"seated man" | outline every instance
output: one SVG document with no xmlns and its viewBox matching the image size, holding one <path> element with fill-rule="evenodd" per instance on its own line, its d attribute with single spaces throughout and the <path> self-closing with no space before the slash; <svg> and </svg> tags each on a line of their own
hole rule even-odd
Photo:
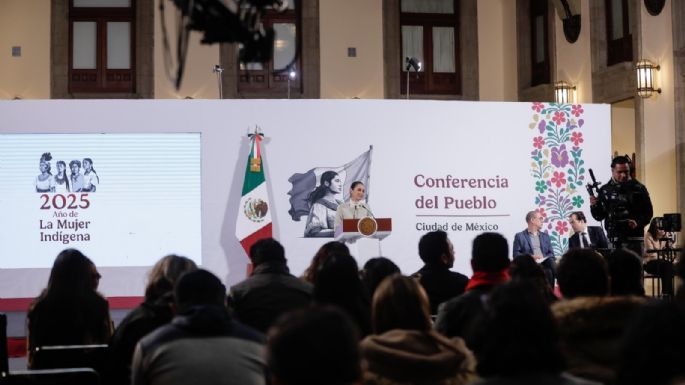
<svg viewBox="0 0 685 385">
<path fill-rule="evenodd" d="M 545 272 L 545 276 L 553 289 L 556 276 L 555 269 L 555 264 L 556 260 L 553 253 L 550 237 L 546 232 L 541 231 L 544 221 L 542 216 L 538 211 L 534 210 L 527 213 L 526 217 L 527 227 L 526 229 L 516 234 L 513 245 L 513 258 L 522 255 L 531 255 L 541 266 Z"/>
<path fill-rule="evenodd" d="M 132 384 L 170 385 L 205 384 L 232 385 L 262 385 L 266 383 L 266 366 L 264 358 L 264 339 L 261 334 L 231 318 L 225 306 L 225 288 L 218 278 L 208 271 L 200 269 L 184 274 L 178 281 L 174 290 L 177 313 L 170 324 L 164 325 L 142 339 L 136 347 L 132 367 Z"/>
<path fill-rule="evenodd" d="M 575 211 L 569 217 L 569 222 L 575 233 L 569 238 L 569 249 L 576 248 L 590 248 L 605 249 L 609 247 L 607 238 L 602 228 L 598 226 L 587 226 L 586 217 L 582 211 Z"/>
<path fill-rule="evenodd" d="M 301 280 L 289 273 L 284 248 L 279 242 L 272 238 L 259 240 L 250 247 L 250 258 L 254 266 L 253 274 L 243 281 L 230 288 L 229 305 L 235 310 L 235 315 L 238 320 L 260 331 L 265 333 L 271 325 L 281 314 L 296 308 L 308 306 L 312 298 L 312 285 Z"/>
<path fill-rule="evenodd" d="M 454 265 L 454 251 L 453 246 L 446 233 L 438 230 L 426 234 L 419 240 L 419 256 L 425 264 L 421 269 L 412 275 L 420 280 L 421 284 L 428 295 L 431 309 L 431 314 L 437 314 L 437 309 L 439 304 L 463 293 L 468 282 L 468 278 L 465 275 L 448 270 Z"/>
<path fill-rule="evenodd" d="M 463 337 L 468 345 L 472 343 L 479 316 L 484 312 L 484 300 L 495 287 L 509 280 L 508 270 L 510 263 L 508 256 L 508 242 L 500 233 L 484 233 L 479 235 L 473 240 L 471 264 L 473 272 L 473 276 L 466 287 L 466 292 L 442 304 L 439 308 L 435 329 L 447 337 Z"/>
</svg>

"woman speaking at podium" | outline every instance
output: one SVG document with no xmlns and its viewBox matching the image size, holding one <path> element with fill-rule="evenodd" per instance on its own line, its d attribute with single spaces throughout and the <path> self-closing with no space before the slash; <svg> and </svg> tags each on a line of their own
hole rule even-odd
<svg viewBox="0 0 685 385">
<path fill-rule="evenodd" d="M 373 217 L 368 205 L 364 200 L 365 196 L 365 185 L 360 181 L 356 181 L 351 184 L 350 191 L 350 200 L 339 205 L 337 209 L 335 221 L 335 229 L 342 225 L 342 221 L 345 219 L 360 219 L 368 216 Z"/>
</svg>

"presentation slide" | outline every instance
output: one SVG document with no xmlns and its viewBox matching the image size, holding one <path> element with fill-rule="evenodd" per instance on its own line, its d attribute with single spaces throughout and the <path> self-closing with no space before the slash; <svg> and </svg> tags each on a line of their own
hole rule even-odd
<svg viewBox="0 0 685 385">
<path fill-rule="evenodd" d="M 164 254 L 175 253 L 189 257 L 201 264 L 201 135 L 197 133 L 151 134 L 0 134 L 0 210 L 4 218 L 0 223 L 0 269 L 37 268 L 50 268 L 56 255 L 65 248 L 76 248 L 92 258 L 98 267 L 151 266 Z"/>
</svg>

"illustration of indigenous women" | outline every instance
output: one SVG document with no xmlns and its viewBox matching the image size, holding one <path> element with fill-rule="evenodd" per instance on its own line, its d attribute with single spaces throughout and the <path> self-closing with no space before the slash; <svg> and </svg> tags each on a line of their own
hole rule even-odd
<svg viewBox="0 0 685 385">
<path fill-rule="evenodd" d="M 35 180 L 35 184 L 36 192 L 41 193 L 54 192 L 54 179 L 51 170 L 50 161 L 52 158 L 51 153 L 47 152 L 42 154 L 39 164 L 40 173 Z"/>
<path fill-rule="evenodd" d="M 333 237 L 335 217 L 338 206 L 342 202 L 335 197 L 342 191 L 342 181 L 338 173 L 331 171 L 326 171 L 321 175 L 320 184 L 310 194 L 308 200 L 310 205 L 310 209 L 305 228 L 304 237 Z"/>
</svg>

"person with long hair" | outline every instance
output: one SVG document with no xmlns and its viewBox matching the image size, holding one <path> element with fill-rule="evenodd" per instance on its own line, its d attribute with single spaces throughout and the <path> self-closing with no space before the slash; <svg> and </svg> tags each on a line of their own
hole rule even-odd
<svg viewBox="0 0 685 385">
<path fill-rule="evenodd" d="M 665 243 L 660 240 L 671 237 L 674 235 L 666 232 L 660 225 L 658 218 L 653 218 L 650 223 L 648 230 L 645 236 L 645 247 L 646 251 L 643 257 L 644 270 L 648 273 L 659 277 L 661 281 L 662 294 L 668 296 L 672 296 L 674 292 L 673 285 L 674 269 L 672 263 L 666 260 L 658 258 L 658 252 L 665 247 Z"/>
<path fill-rule="evenodd" d="M 314 256 L 310 264 L 305 270 L 301 278 L 305 281 L 314 284 L 316 276 L 321 266 L 327 259 L 331 255 L 335 253 L 350 254 L 349 248 L 344 243 L 336 241 L 331 241 L 322 245 Z"/>
<path fill-rule="evenodd" d="M 142 337 L 159 327 L 170 322 L 173 317 L 172 305 L 173 301 L 173 289 L 176 282 L 183 273 L 197 269 L 196 263 L 185 257 L 174 255 L 167 255 L 158 261 L 151 270 L 148 277 L 148 282 L 145 292 L 145 301 L 125 316 L 114 333 L 110 342 L 110 364 L 108 376 L 113 384 L 130 384 L 131 366 L 135 346 Z"/>
<path fill-rule="evenodd" d="M 42 154 L 39 163 L 40 174 L 35 178 L 35 184 L 36 192 L 40 193 L 53 192 L 55 191 L 54 182 L 54 178 L 51 172 L 50 160 L 52 159 L 51 153 L 47 152 Z"/>
<path fill-rule="evenodd" d="M 84 184 L 84 176 L 80 173 L 81 163 L 79 160 L 73 160 L 69 162 L 69 167 L 71 171 L 70 178 L 70 182 L 71 192 L 81 192 L 83 188 Z"/>
<path fill-rule="evenodd" d="M 54 177 L 54 191 L 57 193 L 65 193 L 70 192 L 69 179 L 66 172 L 66 163 L 60 160 L 56 162 L 57 169 L 57 173 Z"/>
<path fill-rule="evenodd" d="M 396 274 L 386 278 L 379 286 L 373 298 L 372 313 L 372 322 L 373 334 L 365 338 L 361 343 L 362 358 L 367 368 L 364 374 L 364 384 L 405 384 L 409 383 L 452 384 L 464 384 L 475 378 L 475 359 L 461 338 L 450 339 L 433 330 L 431 321 L 428 298 L 422 287 L 415 279 Z"/>
<path fill-rule="evenodd" d="M 83 187 L 82 191 L 87 192 L 95 192 L 99 183 L 99 177 L 93 167 L 93 162 L 91 158 L 84 158 L 82 163 L 84 170 L 83 178 L 84 180 Z"/>
<path fill-rule="evenodd" d="M 370 321 L 370 302 L 368 293 L 360 278 L 356 260 L 348 254 L 340 253 L 333 253 L 320 266 L 315 279 L 313 291 L 314 303 L 320 305 L 336 305 L 345 311 L 357 325 L 361 336 L 366 336 L 371 332 Z"/>
<path fill-rule="evenodd" d="M 336 214 L 338 207 L 342 202 L 337 197 L 342 191 L 342 180 L 336 171 L 325 171 L 320 178 L 320 184 L 309 194 L 308 199 L 310 209 L 305 228 L 304 237 L 333 237 Z"/>
<path fill-rule="evenodd" d="M 66 249 L 57 255 L 51 271 L 47 286 L 31 304 L 27 313 L 28 345 L 28 365 L 31 369 L 33 354 L 36 347 L 58 345 L 106 344 L 112 332 L 112 322 L 110 318 L 108 304 L 105 298 L 97 292 L 100 276 L 92 261 L 76 249 Z"/>
</svg>

